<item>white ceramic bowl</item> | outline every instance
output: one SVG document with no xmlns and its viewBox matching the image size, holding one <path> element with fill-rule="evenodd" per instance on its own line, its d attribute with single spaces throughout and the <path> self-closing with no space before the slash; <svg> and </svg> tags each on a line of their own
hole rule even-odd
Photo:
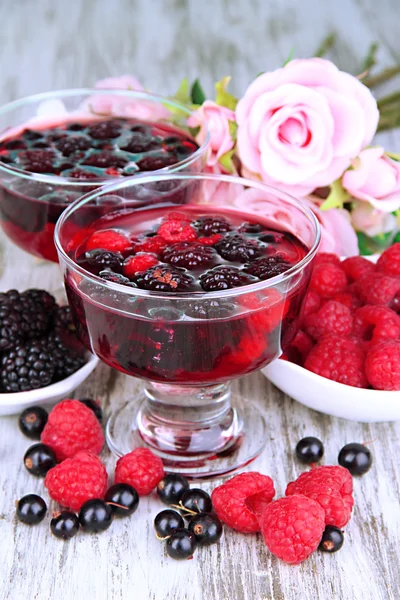
<svg viewBox="0 0 400 600">
<path fill-rule="evenodd" d="M 66 398 L 92 373 L 98 362 L 98 358 L 88 352 L 87 355 L 87 361 L 84 366 L 68 377 L 58 382 L 45 387 L 25 392 L 7 393 L 0 394 L 0 416 L 17 414 L 26 408 L 36 405 L 47 404 L 53 404 L 62 399 Z"/>
<path fill-rule="evenodd" d="M 297 401 L 308 407 L 320 412 L 333 416 L 361 422 L 379 422 L 400 420 L 400 391 L 383 391 L 367 389 L 362 389 L 335 382 L 309 371 L 302 367 L 281 359 L 277 359 L 262 370 L 263 374 L 277 387 Z M 379 255 L 374 255 L 367 258 L 373 262 L 377 261 Z"/>
</svg>

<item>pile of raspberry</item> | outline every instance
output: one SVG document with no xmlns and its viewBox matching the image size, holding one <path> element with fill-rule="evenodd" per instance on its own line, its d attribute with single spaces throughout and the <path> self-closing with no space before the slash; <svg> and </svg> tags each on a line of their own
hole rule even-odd
<svg viewBox="0 0 400 600">
<path fill-rule="evenodd" d="M 363 257 L 356 256 L 340 260 L 336 255 L 324 253 L 317 255 L 308 291 L 303 303 L 299 330 L 284 358 L 296 363 L 317 374 L 337 382 L 356 387 L 380 390 L 400 390 L 400 243 L 396 243 L 382 254 L 376 264 Z"/>
</svg>

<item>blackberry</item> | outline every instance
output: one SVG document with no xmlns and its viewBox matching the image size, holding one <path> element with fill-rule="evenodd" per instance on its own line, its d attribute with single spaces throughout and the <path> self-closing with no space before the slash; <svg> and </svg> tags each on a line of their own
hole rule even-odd
<svg viewBox="0 0 400 600">
<path fill-rule="evenodd" d="M 232 227 L 231 223 L 222 217 L 212 217 L 206 216 L 198 219 L 196 223 L 198 230 L 199 234 L 207 237 L 219 233 L 225 233 L 231 231 Z"/>
<path fill-rule="evenodd" d="M 129 161 L 125 158 L 117 155 L 112 152 L 105 151 L 93 154 L 85 159 L 82 163 L 83 165 L 95 167 L 100 168 L 107 168 L 111 167 L 118 168 L 122 168 L 127 165 Z"/>
<path fill-rule="evenodd" d="M 264 229 L 263 225 L 262 225 L 258 223 L 245 222 L 239 227 L 238 231 L 242 233 L 256 234 L 260 233 L 265 230 Z"/>
<path fill-rule="evenodd" d="M 0 350 L 8 350 L 14 347 L 26 338 L 36 338 L 41 336 L 48 330 L 50 323 L 52 309 L 45 305 L 48 301 L 53 307 L 54 298 L 45 292 L 40 290 L 29 290 L 21 294 L 15 290 L 11 290 L 5 293 L 0 293 Z M 46 303 L 42 300 L 46 297 Z"/>
<path fill-rule="evenodd" d="M 53 379 L 55 370 L 54 362 L 44 343 L 38 340 L 34 340 L 17 346 L 13 349 L 3 354 L 1 361 L 0 380 L 2 389 L 6 392 L 15 392 L 26 391 L 43 387 L 49 385 Z"/>
<path fill-rule="evenodd" d="M 116 272 L 120 272 L 122 269 L 122 264 L 124 260 L 123 256 L 118 252 L 114 252 L 106 250 L 100 249 L 95 249 L 85 253 L 85 257 L 87 262 L 90 266 L 98 269 L 99 271 L 108 268 Z"/>
<path fill-rule="evenodd" d="M 83 136 L 71 136 L 62 138 L 55 144 L 58 150 L 65 156 L 69 156 L 74 153 L 78 151 L 84 151 L 88 150 L 91 146 L 89 139 Z"/>
<path fill-rule="evenodd" d="M 52 150 L 35 149 L 31 150 L 25 150 L 19 153 L 19 160 L 25 170 L 38 173 L 47 173 L 51 174 L 56 172 L 54 164 L 55 156 Z"/>
<path fill-rule="evenodd" d="M 106 120 L 99 123 L 92 125 L 89 129 L 89 134 L 92 138 L 97 139 L 112 139 L 120 136 L 122 124 L 116 120 Z"/>
<path fill-rule="evenodd" d="M 14 139 L 14 140 L 7 141 L 3 144 L 7 150 L 22 150 L 28 147 L 27 146 L 22 140 L 18 139 Z"/>
<path fill-rule="evenodd" d="M 22 295 L 23 297 L 27 297 L 32 300 L 37 304 L 45 309 L 50 312 L 54 310 L 56 306 L 56 302 L 55 298 L 51 294 L 44 290 L 33 288 L 25 291 Z"/>
<path fill-rule="evenodd" d="M 163 252 L 162 257 L 164 261 L 175 266 L 181 267 L 191 270 L 203 266 L 208 266 L 216 262 L 217 254 L 215 250 L 211 247 L 189 242 L 180 242 L 167 247 Z"/>
<path fill-rule="evenodd" d="M 215 247 L 220 255 L 226 260 L 240 262 L 245 262 L 257 258 L 261 253 L 261 248 L 257 240 L 247 238 L 241 234 L 236 232 L 225 234 L 223 239 L 218 242 Z"/>
<path fill-rule="evenodd" d="M 0 351 L 6 351 L 16 346 L 22 339 L 23 335 L 20 326 L 20 318 L 18 313 L 14 309 L 12 300 L 10 296 L 11 292 L 0 293 Z"/>
<path fill-rule="evenodd" d="M 140 160 L 136 163 L 140 171 L 150 171 L 159 170 L 175 164 L 178 160 L 177 156 L 171 153 L 172 154 L 164 154 L 160 156 L 151 156 L 145 157 Z"/>
<path fill-rule="evenodd" d="M 157 265 L 142 273 L 138 273 L 135 278 L 135 282 L 139 288 L 153 291 L 174 292 L 178 292 L 190 290 L 194 282 L 193 277 L 182 270 L 168 265 Z"/>
<path fill-rule="evenodd" d="M 133 286 L 135 287 L 135 284 L 131 282 L 128 278 L 122 275 L 109 270 L 102 270 L 104 271 L 100 271 L 99 276 L 103 279 L 110 282 L 115 283 Z"/>
<path fill-rule="evenodd" d="M 278 255 L 270 256 L 259 258 L 250 263 L 246 264 L 243 270 L 261 280 L 266 280 L 281 274 L 288 270 L 292 265 L 282 257 Z"/>
<path fill-rule="evenodd" d="M 206 291 L 215 291 L 228 289 L 248 285 L 257 281 L 257 279 L 235 267 L 221 265 L 213 268 L 200 276 L 200 281 L 202 288 Z"/>
<path fill-rule="evenodd" d="M 39 140 L 43 138 L 43 134 L 38 131 L 36 131 L 29 129 L 25 129 L 22 134 L 22 135 L 26 140 L 33 141 Z"/>
<path fill-rule="evenodd" d="M 225 318 L 231 316 L 235 310 L 235 306 L 230 303 L 217 300 L 199 300 L 191 303 L 185 311 L 187 316 L 197 319 L 208 319 Z"/>
<path fill-rule="evenodd" d="M 72 317 L 71 308 L 67 305 L 63 306 L 56 306 L 52 318 L 52 325 L 55 330 L 60 329 L 67 329 L 70 331 L 75 331 L 75 326 Z"/>
<path fill-rule="evenodd" d="M 72 171 L 68 173 L 68 177 L 70 178 L 86 180 L 97 179 L 98 175 L 95 173 L 81 169 L 77 168 Z"/>
<path fill-rule="evenodd" d="M 53 380 L 58 381 L 64 379 L 72 374 L 82 367 L 86 361 L 83 348 L 76 337 L 62 330 L 58 330 L 48 335 L 44 343 L 46 349 L 50 355 L 53 363 L 54 371 Z"/>
<path fill-rule="evenodd" d="M 66 128 L 70 131 L 82 131 L 84 128 L 85 130 L 85 125 L 84 125 L 80 123 L 72 123 Z"/>
<path fill-rule="evenodd" d="M 122 150 L 131 153 L 140 153 L 152 150 L 159 148 L 160 144 L 158 140 L 150 135 L 146 135 L 140 132 L 135 132 L 128 141 L 121 149 Z"/>
</svg>

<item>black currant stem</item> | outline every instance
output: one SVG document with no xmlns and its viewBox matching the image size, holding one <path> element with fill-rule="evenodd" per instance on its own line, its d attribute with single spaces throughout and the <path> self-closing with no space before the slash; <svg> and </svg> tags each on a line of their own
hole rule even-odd
<svg viewBox="0 0 400 600">
<path fill-rule="evenodd" d="M 382 84 L 391 79 L 400 73 L 400 64 L 392 67 L 385 68 L 380 72 L 373 76 L 367 76 L 364 78 L 362 80 L 365 85 L 370 88 L 373 88 Z"/>
<path fill-rule="evenodd" d="M 113 502 L 109 501 L 111 502 L 107 502 L 108 505 L 117 507 L 123 509 L 128 510 L 126 506 L 118 504 L 118 503 Z"/>
<path fill-rule="evenodd" d="M 179 504 L 174 504 L 170 505 L 172 509 L 173 508 L 181 511 L 184 513 L 183 516 L 187 516 L 192 515 L 192 516 L 198 514 L 196 511 L 193 511 L 184 506 L 180 501 Z"/>
<path fill-rule="evenodd" d="M 320 58 L 326 55 L 329 50 L 333 47 L 336 41 L 336 34 L 335 32 L 331 32 L 324 38 L 316 50 L 314 54 L 314 57 L 318 57 Z"/>
</svg>

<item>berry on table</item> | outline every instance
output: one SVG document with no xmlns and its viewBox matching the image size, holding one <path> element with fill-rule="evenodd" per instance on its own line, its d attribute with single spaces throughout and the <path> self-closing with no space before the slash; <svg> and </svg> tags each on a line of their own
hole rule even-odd
<svg viewBox="0 0 400 600">
<path fill-rule="evenodd" d="M 314 500 L 303 495 L 296 494 L 270 503 L 260 517 L 260 526 L 266 546 L 277 557 L 290 564 L 299 564 L 318 548 L 325 528 L 325 516 L 322 507 Z"/>
<path fill-rule="evenodd" d="M 30 447 L 26 452 L 24 456 L 24 464 L 27 470 L 34 476 L 44 477 L 50 469 L 54 467 L 57 463 L 55 454 L 51 448 L 42 443 L 38 443 Z"/>
<path fill-rule="evenodd" d="M 166 549 L 167 553 L 170 557 L 179 560 L 190 559 L 193 555 L 197 545 L 196 539 L 193 533 L 186 529 L 182 528 L 174 531 L 168 538 L 166 542 Z"/>
<path fill-rule="evenodd" d="M 18 519 L 22 522 L 26 524 L 32 525 L 40 523 L 44 519 L 47 510 L 47 506 L 44 500 L 39 496 L 35 494 L 30 494 L 23 497 L 18 501 L 16 513 Z"/>
<path fill-rule="evenodd" d="M 101 425 L 103 418 L 103 412 L 102 410 L 99 402 L 93 399 L 87 398 L 83 399 L 79 399 L 79 401 L 92 410 Z"/>
<path fill-rule="evenodd" d="M 59 461 L 74 457 L 78 451 L 87 451 L 96 454 L 100 453 L 104 443 L 104 437 L 102 429 L 93 411 L 78 400 L 65 399 L 54 407 L 49 414 L 48 421 L 42 433 L 41 441 L 49 446 L 54 450 Z"/>
<path fill-rule="evenodd" d="M 136 490 L 131 485 L 124 483 L 116 483 L 107 490 L 104 499 L 110 506 L 115 516 L 122 517 L 129 516 L 137 510 L 139 502 L 139 496 Z"/>
<path fill-rule="evenodd" d="M 83 504 L 79 512 L 79 521 L 82 528 L 86 531 L 94 533 L 102 532 L 109 528 L 112 522 L 113 512 L 111 507 L 106 502 L 99 498 L 95 498 L 87 501 Z"/>
<path fill-rule="evenodd" d="M 375 389 L 392 391 L 395 390 L 400 390 L 400 340 L 398 341 L 389 341 L 380 343 L 372 347 L 367 354 L 365 365 L 365 370 L 366 376 L 369 382 Z"/>
<path fill-rule="evenodd" d="M 127 483 L 134 487 L 140 496 L 147 495 L 153 490 L 164 476 L 164 469 L 162 460 L 147 448 L 140 447 L 125 455 L 117 461 L 115 472 L 115 483 Z"/>
<path fill-rule="evenodd" d="M 373 460 L 371 452 L 365 445 L 358 443 L 348 443 L 340 451 L 338 457 L 338 461 L 341 466 L 345 468 L 353 475 L 363 475 L 370 470 Z"/>
<path fill-rule="evenodd" d="M 154 520 L 154 526 L 157 537 L 162 540 L 167 539 L 172 533 L 178 529 L 184 528 L 184 521 L 181 515 L 177 512 L 173 510 L 168 509 L 164 510 L 157 514 Z"/>
<path fill-rule="evenodd" d="M 297 443 L 295 451 L 296 457 L 301 463 L 306 464 L 310 464 L 318 462 L 322 457 L 324 453 L 324 447 L 322 443 L 318 438 L 310 436 L 302 439 Z"/>
<path fill-rule="evenodd" d="M 343 533 L 339 528 L 332 526 L 326 526 L 320 543 L 318 549 L 324 552 L 331 553 L 337 552 L 343 545 L 344 541 L 344 537 Z"/>
<path fill-rule="evenodd" d="M 257 282 L 256 278 L 233 266 L 219 265 L 200 275 L 200 279 L 201 287 L 206 291 L 218 291 L 242 286 Z"/>
<path fill-rule="evenodd" d="M 179 502 L 180 510 L 184 517 L 198 513 L 208 513 L 212 511 L 213 507 L 212 501 L 210 495 L 202 489 L 198 488 L 193 488 L 184 492 Z"/>
<path fill-rule="evenodd" d="M 18 423 L 20 431 L 27 437 L 31 439 L 39 440 L 42 432 L 47 422 L 48 414 L 46 410 L 39 406 L 25 409 L 19 416 Z"/>
<path fill-rule="evenodd" d="M 51 498 L 60 504 L 75 511 L 79 509 L 89 499 L 104 497 L 107 489 L 107 482 L 108 478 L 106 469 L 98 457 L 88 452 L 78 452 L 73 458 L 65 459 L 64 461 L 48 471 L 44 483 Z"/>
<path fill-rule="evenodd" d="M 258 517 L 272 500 L 275 494 L 274 484 L 270 477 L 256 472 L 238 474 L 213 490 L 212 495 L 212 500 L 215 512 L 220 520 L 233 529 L 242 532 L 256 532 L 260 531 Z"/>
<path fill-rule="evenodd" d="M 189 483 L 187 479 L 179 474 L 171 473 L 165 475 L 159 482 L 157 485 L 157 492 L 158 496 L 163 503 L 169 505 L 178 504 L 181 499 L 183 494 L 190 488 Z"/>
<path fill-rule="evenodd" d="M 196 540 L 199 545 L 210 545 L 218 542 L 222 535 L 223 531 L 223 527 L 221 522 L 217 516 L 213 514 L 207 514 L 201 513 L 192 517 L 187 528 L 195 535 Z"/>
<path fill-rule="evenodd" d="M 79 529 L 79 520 L 78 516 L 74 513 L 69 511 L 62 511 L 59 513 L 54 515 L 50 523 L 50 529 L 54 536 L 62 539 L 66 540 L 70 539 L 75 536 Z"/>
</svg>

